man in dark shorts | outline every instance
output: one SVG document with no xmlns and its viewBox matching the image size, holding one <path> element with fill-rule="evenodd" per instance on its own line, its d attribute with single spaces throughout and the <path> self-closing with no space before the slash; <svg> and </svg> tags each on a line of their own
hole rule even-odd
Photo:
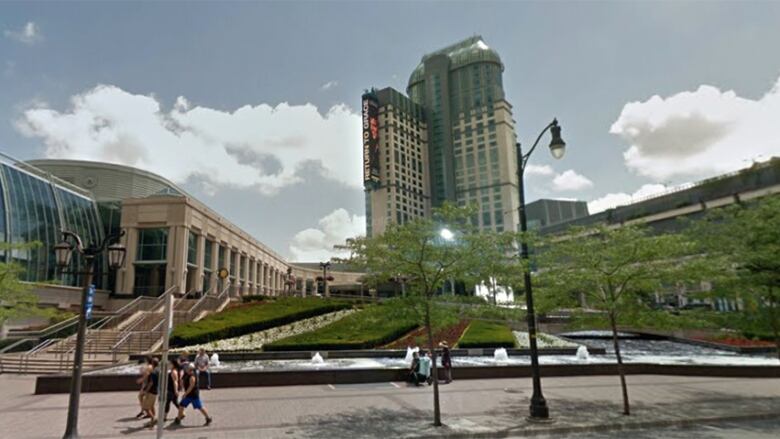
<svg viewBox="0 0 780 439">
<path fill-rule="evenodd" d="M 200 398 L 198 382 L 195 371 L 195 365 L 191 363 L 188 363 L 185 369 L 184 376 L 184 397 L 180 402 L 179 413 L 174 422 L 175 425 L 180 425 L 183 418 L 185 408 L 192 404 L 193 408 L 199 410 L 204 416 L 206 420 L 205 425 L 207 426 L 211 424 L 212 420 L 202 403 Z"/>
</svg>

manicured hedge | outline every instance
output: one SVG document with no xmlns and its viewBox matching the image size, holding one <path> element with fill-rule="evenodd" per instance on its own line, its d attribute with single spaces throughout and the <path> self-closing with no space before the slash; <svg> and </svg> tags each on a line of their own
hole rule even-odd
<svg viewBox="0 0 780 439">
<path fill-rule="evenodd" d="M 264 295 L 245 295 L 247 296 L 242 296 L 241 299 L 242 303 L 258 302 L 259 301 L 273 300 L 275 298 L 270 296 Z"/>
<path fill-rule="evenodd" d="M 304 351 L 327 350 L 367 349 L 385 344 L 402 336 L 418 326 L 414 320 L 388 316 L 386 305 L 372 305 L 320 329 L 279 340 L 273 343 L 263 346 L 265 351 Z"/>
<path fill-rule="evenodd" d="M 345 302 L 313 298 L 282 298 L 274 301 L 262 302 L 255 302 L 228 309 L 220 313 L 209 316 L 200 321 L 187 323 L 176 327 L 171 338 L 171 346 L 176 347 L 206 343 L 211 341 L 234 337 L 263 330 L 346 308 L 351 306 Z"/>
<path fill-rule="evenodd" d="M 511 329 L 507 324 L 482 321 L 471 321 L 471 323 L 458 343 L 458 348 L 511 348 L 515 347 L 516 341 Z"/>
</svg>

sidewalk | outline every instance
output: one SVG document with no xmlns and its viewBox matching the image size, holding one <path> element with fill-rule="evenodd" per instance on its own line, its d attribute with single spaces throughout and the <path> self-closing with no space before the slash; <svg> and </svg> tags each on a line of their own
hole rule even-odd
<svg viewBox="0 0 780 439">
<path fill-rule="evenodd" d="M 402 383 L 381 383 L 356 385 L 275 387 L 213 390 L 202 393 L 205 404 L 215 420 L 211 427 L 202 427 L 202 415 L 190 410 L 182 428 L 165 430 L 166 437 L 197 438 L 322 438 L 489 437 L 559 434 L 563 437 L 574 437 L 576 432 L 708 422 L 715 420 L 758 419 L 780 417 L 780 379 L 711 378 L 643 375 L 628 377 L 632 416 L 620 415 L 621 405 L 618 378 L 609 376 L 558 378 L 543 379 L 543 387 L 554 422 L 547 424 L 529 424 L 525 419 L 530 391 L 530 379 L 505 379 L 458 381 L 441 387 L 442 419 L 446 426 L 438 429 L 431 427 L 432 388 L 407 387 Z M 64 430 L 68 395 L 32 395 L 33 378 L 1 375 L 0 422 L 3 438 L 60 438 Z M 155 432 L 141 428 L 142 422 L 132 418 L 138 411 L 135 394 L 131 392 L 82 394 L 79 432 L 83 438 L 153 438 Z"/>
</svg>

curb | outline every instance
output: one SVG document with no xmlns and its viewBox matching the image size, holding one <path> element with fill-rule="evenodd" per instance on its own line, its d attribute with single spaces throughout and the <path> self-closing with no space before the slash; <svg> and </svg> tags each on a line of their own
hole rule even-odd
<svg viewBox="0 0 780 439">
<path fill-rule="evenodd" d="M 638 422 L 624 422 L 613 424 L 587 425 L 563 427 L 543 428 L 525 430 L 520 426 L 486 432 L 474 432 L 442 431 L 442 434 L 414 436 L 419 439 L 450 438 L 467 438 L 471 439 L 519 437 L 531 437 L 543 435 L 566 435 L 576 433 L 582 433 L 633 430 L 647 428 L 670 427 L 683 427 L 716 422 L 728 422 L 741 421 L 764 420 L 780 418 L 780 412 L 765 413 L 745 415 L 725 416 L 665 420 Z"/>
</svg>

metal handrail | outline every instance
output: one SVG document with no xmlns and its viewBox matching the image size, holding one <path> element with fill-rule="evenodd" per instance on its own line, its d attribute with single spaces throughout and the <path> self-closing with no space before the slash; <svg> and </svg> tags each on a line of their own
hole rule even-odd
<svg viewBox="0 0 780 439">
<path fill-rule="evenodd" d="M 136 331 L 137 327 L 145 320 L 143 315 L 128 328 L 125 328 L 119 335 L 119 340 L 111 348 L 112 359 L 116 361 L 117 352 L 126 344 L 129 344 L 135 338 L 141 340 L 144 336 L 153 333 L 159 326 L 163 324 L 164 319 L 162 319 L 150 330 Z M 153 306 L 148 310 L 146 312 L 156 309 L 158 306 L 163 305 L 166 298 L 179 286 L 172 286 L 157 298 Z"/>
<path fill-rule="evenodd" d="M 18 336 L 32 338 L 39 338 L 50 334 L 78 322 L 79 317 L 80 316 L 76 315 L 72 317 L 49 326 L 40 330 L 34 331 L 14 331 L 13 335 Z"/>
<path fill-rule="evenodd" d="M 29 341 L 38 340 L 35 338 L 23 338 L 1 349 L 0 350 L 0 354 L 3 354 L 24 343 Z"/>
</svg>

